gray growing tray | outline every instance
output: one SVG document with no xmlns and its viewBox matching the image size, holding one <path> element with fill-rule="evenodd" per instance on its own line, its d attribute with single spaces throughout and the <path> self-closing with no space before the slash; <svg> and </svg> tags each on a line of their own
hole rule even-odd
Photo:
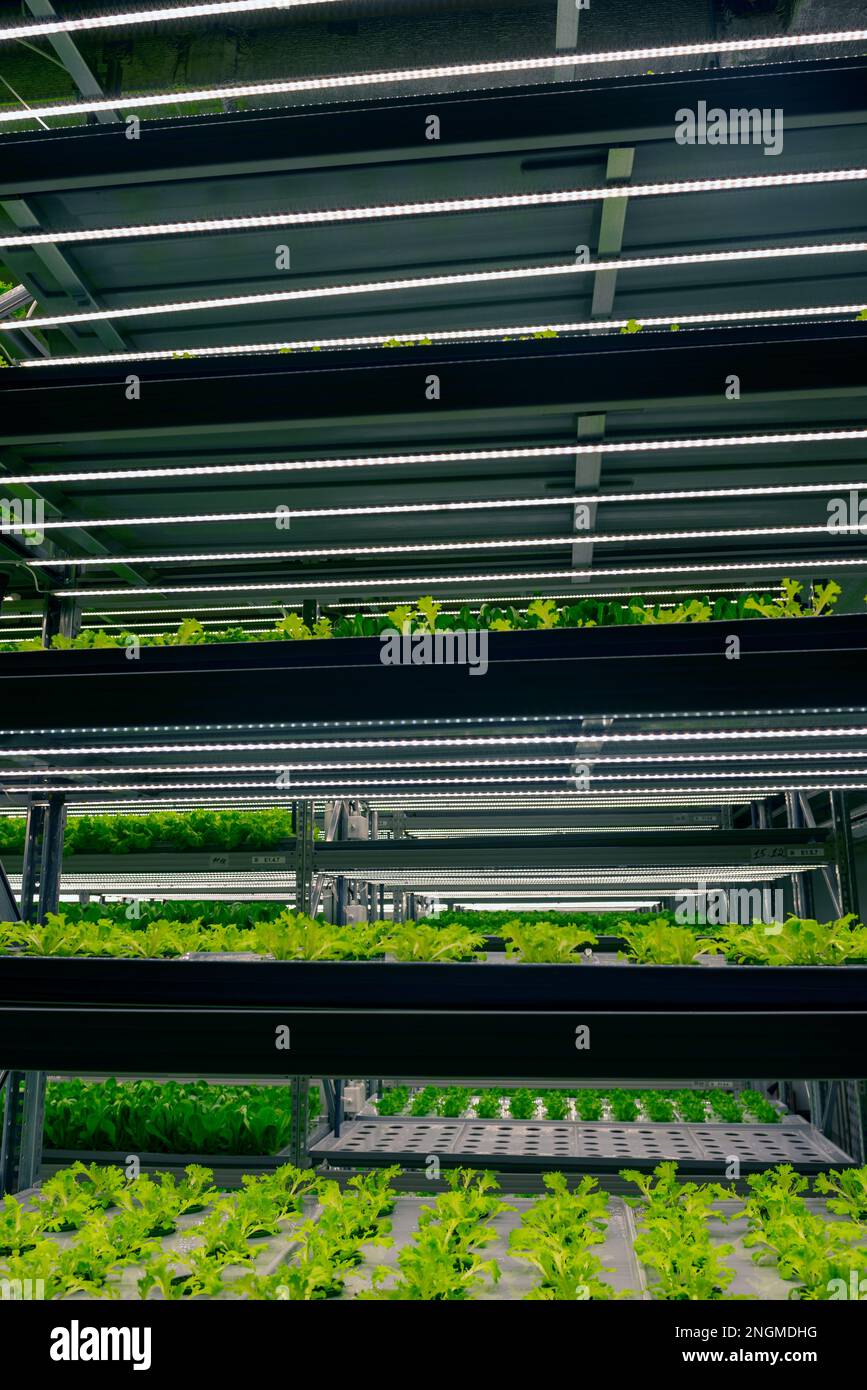
<svg viewBox="0 0 867 1390">
<path fill-rule="evenodd" d="M 503 1193 L 503 1200 L 516 1210 L 505 1212 L 481 1224 L 491 1226 L 497 1233 L 497 1239 L 480 1250 L 481 1259 L 494 1259 L 502 1274 L 499 1282 L 488 1281 L 475 1292 L 474 1301 L 522 1300 L 539 1282 L 540 1276 L 533 1266 L 508 1254 L 510 1232 L 520 1225 L 522 1214 L 534 1206 L 534 1201 Z M 608 1204 L 608 1223 L 604 1242 L 591 1247 L 591 1253 L 599 1258 L 605 1270 L 599 1277 L 617 1292 L 631 1291 L 635 1297 L 643 1297 L 645 1278 L 633 1251 L 634 1230 L 631 1211 L 620 1198 L 610 1196 Z M 342 1300 L 353 1299 L 361 1290 L 369 1288 L 372 1270 L 380 1265 L 399 1274 L 398 1260 L 401 1249 L 411 1243 L 413 1234 L 418 1227 L 420 1206 L 433 1202 L 431 1197 L 408 1196 L 397 1198 L 394 1211 L 391 1215 L 393 1246 L 364 1246 L 363 1260 L 356 1271 L 347 1278 Z"/>
<path fill-rule="evenodd" d="M 624 1165 L 651 1168 L 663 1160 L 675 1160 L 687 1171 L 723 1171 L 734 1157 L 747 1172 L 787 1161 L 803 1173 L 851 1163 L 851 1159 L 812 1126 L 799 1119 L 787 1119 L 777 1125 L 676 1124 L 536 1121 L 530 1122 L 369 1117 L 345 1123 L 338 1138 L 332 1133 L 310 1145 L 311 1158 L 334 1166 L 394 1163 L 422 1167 L 433 1154 L 449 1165 L 468 1164 L 503 1169 L 586 1171 L 615 1171 Z"/>
<path fill-rule="evenodd" d="M 636 1235 L 640 1232 L 641 1212 L 614 1194 L 608 1197 L 606 1239 L 590 1249 L 601 1261 L 600 1279 L 618 1293 L 652 1301 L 655 1273 L 642 1265 L 635 1254 Z M 503 1192 L 501 1197 L 512 1209 L 482 1223 L 495 1229 L 496 1239 L 480 1251 L 482 1258 L 495 1260 L 502 1276 L 498 1282 L 485 1281 L 473 1295 L 480 1301 L 523 1300 L 539 1281 L 539 1274 L 528 1264 L 508 1254 L 510 1232 L 520 1224 L 522 1215 L 535 1204 L 534 1199 Z M 734 1247 L 723 1259 L 735 1273 L 727 1297 L 742 1296 L 763 1301 L 788 1300 L 795 1285 L 780 1278 L 774 1266 L 758 1262 L 743 1241 L 749 1229 L 745 1217 L 725 1222 L 710 1216 L 708 1228 L 713 1243 Z M 336 1301 L 349 1301 L 370 1288 L 372 1271 L 379 1265 L 399 1275 L 399 1252 L 410 1244 L 418 1227 L 421 1207 L 433 1203 L 436 1190 L 427 1195 L 398 1195 L 390 1219 L 392 1245 L 363 1245 L 361 1263 L 347 1276 L 344 1289 Z M 303 1220 L 316 1220 L 322 1211 L 314 1199 L 307 1199 L 301 1215 L 287 1219 L 280 1234 L 251 1242 L 257 1274 L 272 1274 L 291 1262 L 296 1252 L 295 1229 Z M 178 1232 L 161 1240 L 163 1250 L 182 1252 L 196 1242 L 196 1229 L 204 1213 L 192 1213 L 180 1219 Z M 116 1294 L 122 1301 L 138 1301 L 137 1283 L 142 1267 L 127 1267 L 113 1281 Z M 239 1296 L 230 1286 L 244 1271 L 238 1266 L 229 1266 L 224 1273 L 230 1287 L 216 1297 L 231 1301 Z M 828 1212 L 824 1199 L 807 1199 L 807 1208 L 831 1221 L 841 1219 Z M 725 1200 L 715 1203 L 715 1209 L 730 1216 L 742 1203 Z M 73 1234 L 50 1236 L 61 1247 L 73 1243 Z M 79 1293 L 68 1295 L 68 1301 L 86 1301 L 90 1295 Z M 19 1195 L 25 1199 L 35 1197 L 35 1188 Z M 162 1296 L 154 1289 L 150 1296 L 159 1300 Z"/>
</svg>

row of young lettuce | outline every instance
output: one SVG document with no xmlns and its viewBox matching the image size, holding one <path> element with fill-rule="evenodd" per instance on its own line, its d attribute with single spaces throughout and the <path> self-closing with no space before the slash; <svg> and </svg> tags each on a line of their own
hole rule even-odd
<svg viewBox="0 0 867 1390">
<path fill-rule="evenodd" d="M 598 961 L 616 945 L 618 958 L 640 965 L 700 965 L 719 957 L 733 964 L 784 966 L 867 964 L 867 930 L 853 914 L 826 923 L 792 916 L 778 924 L 726 924 L 699 928 L 672 923 L 668 915 L 626 919 L 612 913 L 608 930 L 614 941 L 574 920 L 564 921 L 514 919 L 499 926 L 497 939 L 458 923 L 379 921 L 340 926 L 285 909 L 275 917 L 245 925 L 154 918 L 122 925 L 113 917 L 76 919 L 64 913 L 48 914 L 44 923 L 0 922 L 0 955 L 176 959 L 198 953 L 243 953 L 277 961 L 336 962 L 365 961 L 480 965 L 489 959 L 528 964 L 587 965 Z"/>
<path fill-rule="evenodd" d="M 292 813 L 284 808 L 252 811 L 192 809 L 186 812 L 158 811 L 141 814 L 121 814 L 81 815 L 67 819 L 64 835 L 64 853 L 114 855 L 164 851 L 223 851 L 267 850 L 283 846 L 294 834 Z M 19 816 L 0 817 L 0 856 L 22 854 L 25 846 L 26 820 Z"/>
<path fill-rule="evenodd" d="M 292 1128 L 291 1087 L 280 1084 L 235 1084 L 211 1082 L 61 1078 L 49 1080 L 45 1091 L 44 1138 L 46 1149 L 80 1156 L 93 1154 L 268 1155 L 278 1154 L 290 1144 Z M 782 1111 L 758 1091 L 625 1089 L 493 1087 L 395 1085 L 384 1089 L 369 1105 L 381 1116 L 390 1116 L 597 1122 L 778 1124 Z M 318 1087 L 309 1090 L 309 1121 L 316 1122 L 322 1109 Z"/>
<path fill-rule="evenodd" d="M 326 639 L 356 636 L 377 636 L 390 631 L 421 633 L 476 630 L 503 631 L 542 630 L 638 624 L 685 623 L 762 618 L 812 617 L 830 614 L 842 591 L 834 581 L 817 585 L 807 595 L 797 581 L 785 578 L 778 594 L 750 593 L 736 597 L 695 595 L 669 605 L 649 603 L 638 595 L 621 602 L 589 598 L 568 605 L 539 597 L 524 607 L 485 604 L 475 610 L 464 604 L 456 613 L 442 612 L 443 606 L 428 595 L 412 605 L 402 603 L 383 615 L 325 613 L 309 626 L 297 612 L 287 612 L 267 631 L 248 631 L 241 624 L 223 629 L 207 628 L 195 617 L 186 618 L 174 631 L 139 634 L 90 626 L 72 638 L 57 634 L 51 639 L 51 650 L 124 648 L 133 642 L 142 647 L 166 647 L 247 642 Z M 25 638 L 0 644 L 0 652 L 28 652 L 44 650 L 41 638 Z"/>
<path fill-rule="evenodd" d="M 46 1298 L 234 1298 L 305 1301 L 348 1296 L 364 1299 L 450 1301 L 492 1296 L 506 1266 L 531 1272 L 532 1283 L 523 1296 L 535 1300 L 592 1300 L 643 1296 L 641 1288 L 616 1288 L 608 1277 L 616 1272 L 595 1250 L 605 1243 L 615 1201 L 588 1175 L 570 1187 L 562 1173 L 545 1175 L 546 1195 L 531 1201 L 505 1197 L 491 1173 L 462 1168 L 445 1173 L 445 1191 L 418 1204 L 416 1225 L 388 1265 L 382 1257 L 395 1244 L 393 1216 L 400 1198 L 392 1185 L 400 1170 L 390 1167 L 350 1178 L 344 1189 L 326 1176 L 286 1166 L 266 1175 L 246 1176 L 237 1192 L 220 1192 L 209 1169 L 191 1164 L 179 1181 L 171 1174 L 128 1176 L 122 1168 L 77 1163 L 48 1179 L 34 1196 L 6 1197 L 0 1209 L 0 1280 Z M 785 1164 L 747 1177 L 748 1196 L 732 1201 L 732 1189 L 717 1183 L 679 1182 L 675 1163 L 663 1163 L 651 1175 L 624 1169 L 637 1231 L 634 1247 L 651 1298 L 663 1300 L 719 1300 L 731 1297 L 733 1245 L 720 1237 L 732 1220 L 747 1224 L 743 1244 L 757 1264 L 771 1266 L 787 1287 L 777 1297 L 813 1300 L 845 1298 L 867 1270 L 867 1168 L 850 1168 L 817 1176 L 814 1190 L 827 1199 L 824 1212 L 807 1203 L 808 1181 Z"/>
</svg>

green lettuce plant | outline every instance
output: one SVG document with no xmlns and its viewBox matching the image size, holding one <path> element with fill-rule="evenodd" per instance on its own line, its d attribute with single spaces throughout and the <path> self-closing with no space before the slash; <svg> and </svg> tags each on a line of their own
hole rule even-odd
<svg viewBox="0 0 867 1390">
<path fill-rule="evenodd" d="M 685 965 L 694 963 L 698 955 L 708 949 L 708 943 L 687 927 L 673 926 L 665 918 L 659 917 L 648 922 L 639 923 L 622 920 L 619 924 L 619 934 L 626 944 L 627 952 L 618 952 L 620 958 L 628 958 L 640 964 Z"/>
<path fill-rule="evenodd" d="M 465 928 L 455 926 L 433 927 L 411 921 L 392 925 L 383 937 L 381 943 L 385 951 L 399 961 L 415 961 L 438 962 L 484 959 L 480 949 L 483 944 L 482 936 Z"/>
<path fill-rule="evenodd" d="M 597 1190 L 596 1179 L 585 1175 L 570 1192 L 563 1174 L 545 1174 L 543 1180 L 549 1194 L 522 1214 L 520 1226 L 510 1233 L 509 1254 L 530 1264 L 540 1275 L 540 1281 L 526 1297 L 532 1300 L 610 1299 L 616 1296 L 611 1286 L 600 1279 L 600 1275 L 613 1272 L 612 1268 L 604 1266 L 590 1247 L 604 1242 L 607 1223 L 608 1196 Z"/>
<path fill-rule="evenodd" d="M 419 1225 L 411 1244 L 403 1248 L 398 1255 L 398 1273 L 380 1265 L 373 1272 L 369 1297 L 388 1300 L 457 1301 L 472 1297 L 479 1288 L 498 1282 L 501 1272 L 495 1261 L 483 1257 L 484 1248 L 496 1239 L 496 1230 L 487 1222 L 511 1208 L 500 1199 L 496 1182 L 489 1173 L 458 1169 L 445 1174 L 449 1190 L 439 1195 L 432 1206 L 422 1205 L 419 1216 Z"/>
<path fill-rule="evenodd" d="M 579 953 L 581 948 L 594 946 L 598 943 L 595 934 L 577 927 L 572 923 L 559 924 L 549 921 L 526 923 L 517 918 L 502 925 L 501 933 L 506 943 L 508 955 L 527 963 L 578 963 L 582 958 Z"/>
<path fill-rule="evenodd" d="M 722 1213 L 712 1211 L 713 1203 L 729 1196 L 727 1188 L 717 1184 L 678 1183 L 675 1163 L 661 1163 L 650 1175 L 631 1170 L 622 1171 L 621 1177 L 639 1187 L 641 1198 L 626 1198 L 629 1204 L 639 1209 L 639 1232 L 635 1242 L 635 1254 L 656 1276 L 650 1287 L 651 1297 L 668 1300 L 713 1301 L 725 1298 L 735 1272 L 724 1262 L 734 1247 L 712 1242 L 708 1227 L 710 1216 L 724 1221 Z"/>
<path fill-rule="evenodd" d="M 867 1167 L 835 1170 L 817 1175 L 814 1186 L 818 1192 L 828 1195 L 827 1205 L 830 1211 L 848 1217 L 852 1222 L 867 1223 Z"/>
<path fill-rule="evenodd" d="M 867 930 L 853 913 L 826 923 L 790 916 L 784 922 L 767 925 L 756 923 L 750 926 L 728 925 L 715 929 L 715 941 L 704 943 L 706 950 L 722 952 L 730 960 L 743 964 L 762 964 L 780 966 L 844 964 L 848 962 L 867 963 Z"/>
</svg>

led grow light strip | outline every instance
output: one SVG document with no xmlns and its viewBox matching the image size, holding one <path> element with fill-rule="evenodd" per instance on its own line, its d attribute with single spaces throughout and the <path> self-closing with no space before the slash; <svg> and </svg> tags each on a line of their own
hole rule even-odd
<svg viewBox="0 0 867 1390">
<path fill-rule="evenodd" d="M 294 783 L 289 789 L 294 799 L 301 795 L 325 800 L 364 797 L 395 787 L 446 787 L 453 790 L 455 783 L 462 787 L 499 787 L 561 784 L 570 782 L 568 776 L 537 776 L 510 776 L 426 778 L 422 777 L 355 780 L 350 785 L 309 782 Z M 211 781 L 195 782 L 188 780 L 183 782 L 98 783 L 86 788 L 70 787 L 68 782 L 23 787 L 19 790 L 41 795 L 62 791 L 143 791 L 239 788 L 247 787 L 259 789 L 273 786 L 273 781 Z M 815 784 L 817 789 L 867 789 L 867 768 L 845 770 L 816 768 L 793 771 L 766 770 L 764 776 L 778 779 L 774 784 L 777 789 L 786 787 L 804 790 L 803 778 L 822 779 Z M 684 784 L 714 778 L 732 781 L 755 776 L 755 772 L 722 772 L 672 773 L 667 771 L 662 776 Z M 612 775 L 599 778 L 602 782 L 654 782 L 655 774 Z M 842 777 L 863 779 L 842 783 L 838 779 Z M 615 794 L 617 788 L 605 786 L 605 793 Z"/>
<path fill-rule="evenodd" d="M 204 88 L 139 96 L 119 96 L 113 99 L 88 99 L 72 102 L 48 104 L 25 111 L 3 112 L 0 121 L 8 123 L 35 117 L 60 117 L 112 110 L 139 110 L 193 103 L 361 87 L 365 86 L 527 72 L 673 57 L 698 57 L 706 54 L 811 47 L 819 45 L 859 42 L 867 38 L 867 29 L 852 29 L 803 34 L 790 34 L 759 39 L 737 39 L 687 44 L 657 45 L 640 48 L 576 54 L 571 53 L 457 64 L 425 66 Z M 37 33 L 46 31 L 39 25 Z"/>
<path fill-rule="evenodd" d="M 41 244 L 62 244 L 181 235 L 365 221 L 374 221 L 442 214 L 457 214 L 602 201 L 612 198 L 631 198 L 748 190 L 858 181 L 867 179 L 867 168 L 853 168 L 792 172 L 785 174 L 750 175 L 518 193 L 356 206 L 348 208 L 314 209 L 97 228 L 38 230 L 0 236 L 0 248 L 30 247 Z M 117 100 L 111 101 L 107 109 L 117 110 Z M 0 122 L 10 114 L 2 112 Z"/>
<path fill-rule="evenodd" d="M 138 753 L 224 753 L 327 752 L 368 751 L 372 749 L 428 748 L 434 751 L 445 748 L 534 748 L 541 745 L 563 745 L 573 748 L 578 744 L 591 744 L 595 750 L 599 744 L 656 744 L 660 742 L 747 742 L 757 739 L 822 738 L 867 738 L 867 725 L 821 728 L 775 728 L 771 730 L 697 730 L 690 733 L 603 734 L 470 734 L 457 738 L 401 738 L 275 739 L 269 742 L 212 742 L 208 744 L 99 744 L 73 745 L 68 748 L 0 748 L 0 758 L 82 758 L 102 755 L 126 756 Z"/>
<path fill-rule="evenodd" d="M 324 470 L 411 465 L 461 464 L 466 462 L 568 457 L 591 454 L 628 454 L 711 448 L 721 449 L 824 442 L 867 440 L 867 427 L 784 431 L 735 435 L 582 444 L 476 449 L 281 461 L 115 469 L 23 474 L 0 474 L 0 480 L 8 485 L 19 485 L 218 476 L 238 476 L 313 470 Z M 755 488 L 699 489 L 676 492 L 643 492 L 605 495 L 605 501 L 660 500 L 722 496 L 752 496 L 819 489 L 821 485 L 805 484 Z M 294 515 L 346 515 L 346 508 L 298 510 Z M 586 500 L 600 501 L 598 493 Z"/>
<path fill-rule="evenodd" d="M 398 738 L 278 739 L 266 741 L 229 741 L 158 743 L 111 743 L 47 747 L 43 744 L 18 748 L 0 747 L 0 757 L 74 757 L 107 754 L 260 752 L 369 750 L 374 749 L 413 749 L 529 747 L 588 743 L 596 747 L 603 741 L 605 745 L 626 744 L 709 742 L 717 743 L 815 738 L 867 738 L 867 724 L 803 728 L 673 731 L 593 734 L 569 733 L 565 734 L 485 735 Z"/>
<path fill-rule="evenodd" d="M 263 305 L 363 294 L 399 292 L 414 289 L 434 289 L 449 286 L 480 284 L 596 273 L 600 271 L 695 266 L 754 260 L 773 260 L 792 257 L 863 253 L 867 250 L 867 241 L 854 241 L 709 252 L 627 257 L 590 262 L 556 262 L 542 265 L 370 281 L 133 306 L 128 306 L 28 318 L 28 327 L 43 329 L 86 323 Z M 0 318 L 0 331 L 20 331 L 21 320 Z"/>
<path fill-rule="evenodd" d="M 277 604 L 247 604 L 196 605 L 196 617 L 204 627 L 239 626 L 250 627 L 254 624 L 276 622 L 284 612 L 284 606 Z M 103 610 L 85 610 L 84 618 L 96 618 L 100 621 L 83 623 L 83 629 L 122 628 L 127 625 L 115 619 L 136 618 L 136 628 L 156 628 L 163 631 L 167 622 L 190 615 L 187 608 L 165 608 L 121 609 L 110 608 Z M 659 606 L 671 608 L 678 597 L 694 597 L 692 589 L 679 590 L 665 587 L 640 591 L 642 597 L 660 597 L 672 600 Z M 488 604 L 531 602 L 534 595 L 527 595 L 523 601 L 512 594 L 472 598 L 473 603 Z M 702 587 L 702 595 L 749 594 L 749 588 L 731 585 Z M 394 605 L 392 600 L 368 600 L 362 611 L 365 616 L 380 616 Z M 639 596 L 632 588 L 601 594 L 594 590 L 593 599 L 633 598 Z M 9 628 L 0 630 L 0 637 L 41 632 L 41 613 L 40 625 L 32 629 Z M 443 611 L 458 610 L 466 600 L 459 598 L 444 598 L 442 602 Z M 213 619 L 200 619 L 197 615 L 203 612 L 219 612 L 224 615 L 247 614 L 247 619 L 233 619 L 229 616 Z M 18 615 L 10 613 L 7 620 L 34 621 L 37 615 L 26 613 Z M 574 602 L 574 592 L 547 595 L 561 601 Z M 159 622 L 141 621 L 154 616 L 159 615 Z M 261 630 L 271 630 L 269 625 Z"/>
<path fill-rule="evenodd" d="M 321 772 L 344 775 L 356 772 L 384 772 L 433 769 L 452 770 L 481 768 L 530 767 L 567 767 L 567 774 L 574 756 L 565 750 L 562 754 L 545 757 L 503 757 L 466 759 L 450 757 L 388 761 L 374 759 L 358 762 L 316 762 L 289 764 L 279 770 L 293 775 Z M 115 772 L 103 766 L 66 769 L 41 766 L 35 773 L 33 769 L 3 769 L 0 775 L 4 780 L 40 776 L 86 777 L 111 775 L 124 776 L 148 774 L 175 775 L 223 774 L 228 775 L 277 771 L 273 762 L 258 763 L 219 763 L 166 765 L 155 769 L 153 764 L 125 766 Z M 738 763 L 768 763 L 780 757 L 779 752 L 724 753 L 612 755 L 596 751 L 587 756 L 590 769 L 613 766 L 727 763 L 736 758 Z M 823 750 L 820 755 L 826 759 L 842 761 L 863 756 L 863 750 Z M 786 761 L 811 760 L 818 756 L 815 750 L 797 752 L 786 750 Z M 609 773 L 594 774 L 609 781 Z"/>
<path fill-rule="evenodd" d="M 277 519 L 282 516 L 297 520 L 310 519 L 423 514 L 439 511 L 514 509 L 552 506 L 565 507 L 585 504 L 703 500 L 786 495 L 805 495 L 856 491 L 867 487 L 867 481 L 852 480 L 802 484 L 776 484 L 730 489 L 696 489 L 679 491 L 572 494 L 552 496 L 484 499 L 465 501 L 436 501 L 419 503 L 364 505 L 321 508 L 290 508 L 277 506 L 258 510 L 211 513 L 187 513 L 137 517 L 46 520 L 39 529 L 95 528 L 121 525 L 127 528 L 156 525 L 197 524 Z M 190 553 L 189 559 L 206 559 L 287 557 L 297 552 L 268 550 L 260 552 L 224 552 L 201 555 Z M 117 564 L 121 556 L 32 560 L 34 565 L 99 564 Z M 9 523 L 3 525 L 3 533 L 32 531 L 32 523 Z M 129 557 L 129 563 L 146 561 L 149 557 L 139 554 Z M 849 523 L 835 527 L 836 531 L 860 529 Z M 702 537 L 713 532 L 689 533 Z M 172 557 L 165 555 L 152 558 L 166 560 Z M 755 529 L 748 534 L 766 534 Z"/>
<path fill-rule="evenodd" d="M 605 580 L 611 577 L 635 577 L 655 575 L 766 571 L 788 573 L 802 565 L 801 558 L 766 561 L 750 559 L 735 563 L 639 566 L 596 569 L 501 572 L 493 574 L 413 576 L 319 580 L 308 580 L 301 576 L 289 581 L 279 579 L 230 584 L 212 583 L 197 585 L 151 586 L 140 588 L 64 588 L 65 597 L 132 597 L 146 593 L 167 595 L 178 594 L 283 590 L 292 583 L 307 592 L 326 590 L 333 591 L 342 584 L 351 584 L 353 588 L 391 589 L 423 586 L 423 590 L 444 584 L 485 584 L 514 581 L 530 582 L 574 579 Z M 841 557 L 824 563 L 828 570 L 867 567 L 867 559 Z M 581 532 L 576 532 L 572 540 L 581 540 Z"/>
<path fill-rule="evenodd" d="M 510 807 L 510 812 L 527 812 L 548 807 L 550 797 L 552 809 L 567 811 L 586 811 L 586 798 L 559 792 L 528 792 L 517 796 Z M 450 809 L 475 816 L 486 809 L 501 809 L 499 802 L 484 793 L 474 793 L 471 803 L 458 798 L 450 808 L 451 797 L 429 797 L 430 806 L 414 803 L 412 809 L 419 812 Z M 606 809 L 671 809 L 673 814 L 684 809 L 683 794 L 677 792 L 663 798 L 644 790 L 635 793 L 634 802 L 626 806 L 618 799 L 616 805 Z M 184 807 L 197 804 L 192 797 L 155 797 L 129 799 L 122 802 L 132 813 L 143 816 L 175 806 Z M 82 788 L 76 794 L 88 800 L 68 801 L 67 810 L 70 815 L 89 815 L 96 809 L 106 809 L 121 804 L 117 798 L 96 798 L 92 789 Z M 217 800 L 236 806 L 244 803 L 254 807 L 274 807 L 276 792 L 269 795 L 254 793 L 215 798 L 201 798 L 201 804 L 210 804 Z M 368 804 L 379 808 L 386 817 L 401 809 L 402 797 L 385 794 L 371 799 Z M 26 807 L 7 807 L 0 814 L 7 819 L 26 819 Z M 702 793 L 697 808 L 719 809 L 707 800 L 707 794 Z M 281 804 L 288 807 L 289 799 L 283 796 Z M 325 802 L 321 800 L 315 804 L 325 807 Z M 720 796 L 729 796 L 729 792 L 721 791 Z"/>
<path fill-rule="evenodd" d="M 89 15 L 81 17 L 62 17 L 54 15 L 49 18 L 19 23 L 0 28 L 0 42 L 64 33 L 82 32 L 165 22 L 186 22 L 204 17 L 287 9 L 323 4 L 336 3 L 336 0 L 199 0 L 198 3 L 175 6 L 147 6 L 134 10 Z"/>
<path fill-rule="evenodd" d="M 124 804 L 131 812 L 144 816 L 154 812 L 160 812 L 174 805 L 185 808 L 196 803 L 191 797 L 144 798 L 119 801 L 113 798 L 103 800 L 71 801 L 67 803 L 67 813 L 74 816 L 90 814 L 98 810 L 107 810 Z M 218 800 L 234 806 L 248 803 L 251 807 L 270 806 L 274 804 L 274 795 L 268 796 L 253 794 L 249 796 L 233 796 L 201 799 L 203 804 L 210 804 Z M 635 809 L 648 809 L 656 806 L 657 800 L 664 808 L 676 811 L 683 805 L 680 797 L 657 798 L 651 793 L 642 792 L 636 795 Z M 529 812 L 546 806 L 549 793 L 544 793 L 544 802 L 531 792 L 522 800 L 518 798 L 511 810 L 525 809 Z M 585 809 L 583 797 L 580 806 L 570 804 L 578 798 L 552 793 L 555 810 L 568 810 Z M 470 803 L 460 802 L 455 809 L 474 814 L 486 808 L 491 808 L 490 799 L 483 796 Z M 0 811 L 5 818 L 26 819 L 26 808 L 19 808 Z M 392 799 L 377 797 L 374 802 L 388 814 L 392 812 Z M 449 809 L 438 798 L 436 809 Z M 79 795 L 90 795 L 85 789 L 80 789 Z M 700 805 L 708 805 L 706 797 Z M 282 799 L 288 806 L 288 797 Z"/>
<path fill-rule="evenodd" d="M 595 546 L 608 543 L 627 545 L 652 542 L 678 542 L 692 540 L 819 535 L 864 534 L 860 522 L 836 524 L 832 533 L 827 522 L 814 524 L 773 527 L 726 528 L 665 532 L 616 533 L 574 532 L 551 536 L 424 542 L 411 541 L 351 546 L 332 546 L 285 549 L 122 555 L 95 558 L 81 557 L 45 560 L 37 558 L 26 562 L 30 568 L 55 568 L 109 566 L 121 564 L 203 564 L 220 561 L 274 561 L 297 559 L 384 556 L 411 553 L 473 552 L 509 549 L 572 547 L 577 539 Z M 129 526 L 162 522 L 164 518 L 151 518 L 142 522 L 119 519 L 109 524 Z M 90 522 L 55 522 L 56 526 L 89 528 Z M 8 527 L 9 531 L 21 529 L 33 530 L 29 528 Z M 165 518 L 171 522 L 184 518 Z"/>
<path fill-rule="evenodd" d="M 382 349 L 384 340 L 381 334 L 200 347 L 192 346 L 183 348 L 23 359 L 17 365 L 23 368 L 169 360 L 185 354 L 198 358 L 269 353 L 369 347 Z M 608 333 L 615 329 L 628 327 L 629 319 L 584 320 L 465 329 L 402 332 L 398 335 L 403 343 L 426 344 L 475 341 L 507 337 L 524 338 L 537 334 Z M 644 328 L 670 328 L 675 317 L 681 326 L 808 319 L 815 317 L 833 320 L 867 311 L 867 303 L 857 303 L 778 309 L 773 308 L 645 317 L 641 323 Z"/>
</svg>

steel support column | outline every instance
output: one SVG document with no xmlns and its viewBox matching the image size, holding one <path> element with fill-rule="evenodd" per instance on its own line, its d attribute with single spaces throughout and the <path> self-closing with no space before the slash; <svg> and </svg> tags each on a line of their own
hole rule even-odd
<svg viewBox="0 0 867 1390">
<path fill-rule="evenodd" d="M 850 913 L 858 914 L 859 910 L 856 872 L 849 806 L 849 798 L 847 792 L 835 791 L 830 794 L 832 826 L 835 838 L 835 855 L 841 907 L 843 915 Z"/>
<path fill-rule="evenodd" d="M 313 807 L 309 801 L 299 801 L 294 804 L 295 843 L 296 911 L 306 913 L 311 911 L 313 828 Z"/>
<path fill-rule="evenodd" d="M 66 819 L 65 793 L 53 793 L 49 796 L 43 834 L 41 874 L 39 889 L 39 921 L 44 922 L 47 914 L 57 912 L 59 904 L 63 851 L 63 842 Z"/>
<path fill-rule="evenodd" d="M 291 1081 L 292 1117 L 290 1148 L 290 1162 L 297 1167 L 305 1167 L 307 1163 L 309 1089 L 309 1078 L 305 1076 L 294 1076 Z"/>
<path fill-rule="evenodd" d="M 46 809 L 44 805 L 31 803 L 28 812 L 25 838 L 20 903 L 20 912 L 22 920 L 28 922 L 34 922 L 38 884 L 40 875 L 42 855 L 42 842 Z"/>
<path fill-rule="evenodd" d="M 803 918 L 812 918 L 814 909 L 813 886 L 805 872 L 792 874 L 792 887 L 794 911 L 797 916 Z M 788 826 L 793 829 L 801 829 L 806 826 L 799 792 L 785 792 L 785 799 Z"/>
<path fill-rule="evenodd" d="M 15 1177 L 17 1165 L 16 1161 L 20 1120 L 20 1091 L 23 1073 L 10 1070 L 7 1074 L 2 1093 L 3 1097 L 2 1122 L 0 1126 L 0 1197 L 13 1193 L 16 1189 Z"/>
<path fill-rule="evenodd" d="M 16 1186 L 20 1191 L 33 1186 L 38 1178 L 42 1157 L 46 1076 L 44 1072 L 27 1072 L 25 1076 L 21 1124 L 20 1145 Z M 49 796 L 43 831 L 41 873 L 39 888 L 39 922 L 44 923 L 48 914 L 56 913 L 59 905 L 63 850 L 63 841 L 66 819 L 65 794 L 54 793 Z"/>
<path fill-rule="evenodd" d="M 848 792 L 836 791 L 830 794 L 831 819 L 836 843 L 836 868 L 842 914 L 859 914 L 857 882 Z M 857 1163 L 863 1163 L 865 1155 L 863 1079 L 832 1083 L 829 1098 L 829 1108 L 833 1106 L 834 1092 L 839 1102 L 839 1141 Z"/>
</svg>

